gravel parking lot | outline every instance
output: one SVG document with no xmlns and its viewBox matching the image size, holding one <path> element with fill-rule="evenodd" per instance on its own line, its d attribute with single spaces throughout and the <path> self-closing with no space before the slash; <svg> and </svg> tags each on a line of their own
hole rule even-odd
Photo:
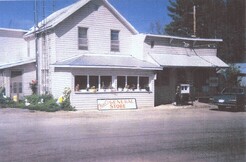
<svg viewBox="0 0 246 162">
<path fill-rule="evenodd" d="M 36 161 L 95 161 L 222 161 L 246 161 L 246 143 L 245 134 L 246 130 L 245 123 L 246 123 L 245 112 L 221 112 L 217 110 L 216 106 L 199 103 L 195 103 L 194 106 L 181 106 L 165 105 L 152 108 L 142 108 L 135 110 L 102 111 L 92 110 L 88 111 L 62 112 L 51 113 L 31 111 L 20 109 L 0 109 L 0 162 L 19 161 L 31 162 Z"/>
</svg>

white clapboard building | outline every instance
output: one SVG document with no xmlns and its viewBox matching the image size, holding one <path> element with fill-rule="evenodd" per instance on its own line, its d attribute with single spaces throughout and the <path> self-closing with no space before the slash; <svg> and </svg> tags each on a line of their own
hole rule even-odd
<svg viewBox="0 0 246 162">
<path fill-rule="evenodd" d="M 227 65 L 216 56 L 217 52 L 217 44 L 223 40 L 215 39 L 187 38 L 159 35 L 140 34 L 107 0 L 81 0 L 73 4 L 57 11 L 50 15 L 28 31 L 8 29 L 0 29 L 0 51 L 1 58 L 0 63 L 0 75 L 1 86 L 5 87 L 6 95 L 12 97 L 18 93 L 19 96 L 31 95 L 31 90 L 28 84 L 33 80 L 38 80 L 38 91 L 40 94 L 51 93 L 57 98 L 63 93 L 65 87 L 71 88 L 71 103 L 78 109 L 97 109 L 99 99 L 134 99 L 139 107 L 153 107 L 154 105 L 172 102 L 174 98 L 175 88 L 178 84 L 192 84 L 197 87 L 197 92 L 204 91 L 210 77 L 214 77 L 216 68 L 227 67 Z"/>
</svg>

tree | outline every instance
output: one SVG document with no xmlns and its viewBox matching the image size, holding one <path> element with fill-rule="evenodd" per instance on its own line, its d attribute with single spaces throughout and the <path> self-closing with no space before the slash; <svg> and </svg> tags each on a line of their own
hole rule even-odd
<svg viewBox="0 0 246 162">
<path fill-rule="evenodd" d="M 225 45 L 228 49 L 224 52 L 227 54 L 227 60 L 233 63 L 242 61 L 244 50 L 244 36 L 245 30 L 244 32 L 245 18 L 245 4 L 245 0 L 227 0 L 227 6 L 226 25 L 226 30 L 223 38 L 224 40 Z"/>
<path fill-rule="evenodd" d="M 241 78 L 239 77 L 240 75 L 240 71 L 236 66 L 232 65 L 230 65 L 230 67 L 226 69 L 223 75 L 224 75 L 225 79 L 225 86 L 228 87 L 240 86 Z"/>
<path fill-rule="evenodd" d="M 193 6 L 196 6 L 196 37 L 209 38 L 219 38 L 223 39 L 223 43 L 220 44 L 218 52 L 219 56 L 224 60 L 228 62 L 237 62 L 241 61 L 243 55 L 244 45 L 244 26 L 244 15 L 245 10 L 244 6 L 245 0 L 169 0 L 170 5 L 168 6 L 169 16 L 173 19 L 169 24 L 165 26 L 165 31 L 168 35 L 191 37 L 194 33 L 194 21 L 193 17 L 194 15 Z"/>
<path fill-rule="evenodd" d="M 209 38 L 221 38 L 222 34 L 222 29 L 224 25 L 224 21 L 221 21 L 224 19 L 226 6 L 225 5 L 224 0 L 205 0 L 207 1 L 201 0 L 169 0 L 170 6 L 168 6 L 169 15 L 172 19 L 173 21 L 165 27 L 165 31 L 169 34 L 171 35 L 184 36 L 190 36 L 195 33 L 194 32 L 194 18 L 193 20 L 194 12 L 193 8 L 195 5 L 196 13 L 196 36 L 198 37 Z"/>
</svg>

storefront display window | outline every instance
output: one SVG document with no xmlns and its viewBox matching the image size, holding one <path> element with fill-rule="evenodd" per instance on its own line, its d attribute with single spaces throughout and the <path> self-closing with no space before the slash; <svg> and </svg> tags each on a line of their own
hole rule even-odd
<svg viewBox="0 0 246 162">
<path fill-rule="evenodd" d="M 87 88 L 87 76 L 75 76 L 75 91 L 80 91 L 82 89 L 86 90 Z"/>
<path fill-rule="evenodd" d="M 90 89 L 98 89 L 99 85 L 98 76 L 89 76 L 89 85 Z"/>
<path fill-rule="evenodd" d="M 117 76 L 117 87 L 118 91 L 122 91 L 126 84 L 126 77 L 124 76 Z"/>
<path fill-rule="evenodd" d="M 85 76 L 75 76 L 75 91 L 78 92 L 91 92 L 92 89 L 94 89 L 93 93 L 94 92 L 127 92 L 136 91 L 134 92 L 141 91 L 149 91 L 149 77 L 135 76 L 117 76 L 113 81 L 113 76 L 89 76 L 83 75 Z M 116 88 L 115 86 L 111 83 L 115 83 Z"/>
<path fill-rule="evenodd" d="M 136 76 L 128 76 L 127 79 L 127 85 L 128 85 L 130 90 L 133 90 L 137 89 L 138 81 L 138 77 Z"/>
<path fill-rule="evenodd" d="M 101 76 L 100 79 L 101 89 L 112 89 L 113 88 L 112 85 L 112 76 Z"/>
<path fill-rule="evenodd" d="M 149 78 L 147 77 L 139 77 L 139 89 L 142 90 L 148 90 L 149 92 Z"/>
</svg>

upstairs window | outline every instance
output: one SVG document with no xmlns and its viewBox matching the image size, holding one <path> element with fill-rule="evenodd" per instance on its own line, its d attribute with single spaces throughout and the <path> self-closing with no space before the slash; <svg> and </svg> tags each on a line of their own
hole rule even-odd
<svg viewBox="0 0 246 162">
<path fill-rule="evenodd" d="M 115 52 L 119 52 L 119 31 L 115 30 L 111 30 L 111 51 Z"/>
<path fill-rule="evenodd" d="M 78 48 L 81 50 L 88 50 L 88 38 L 87 34 L 88 28 L 79 27 L 78 30 Z"/>
</svg>

